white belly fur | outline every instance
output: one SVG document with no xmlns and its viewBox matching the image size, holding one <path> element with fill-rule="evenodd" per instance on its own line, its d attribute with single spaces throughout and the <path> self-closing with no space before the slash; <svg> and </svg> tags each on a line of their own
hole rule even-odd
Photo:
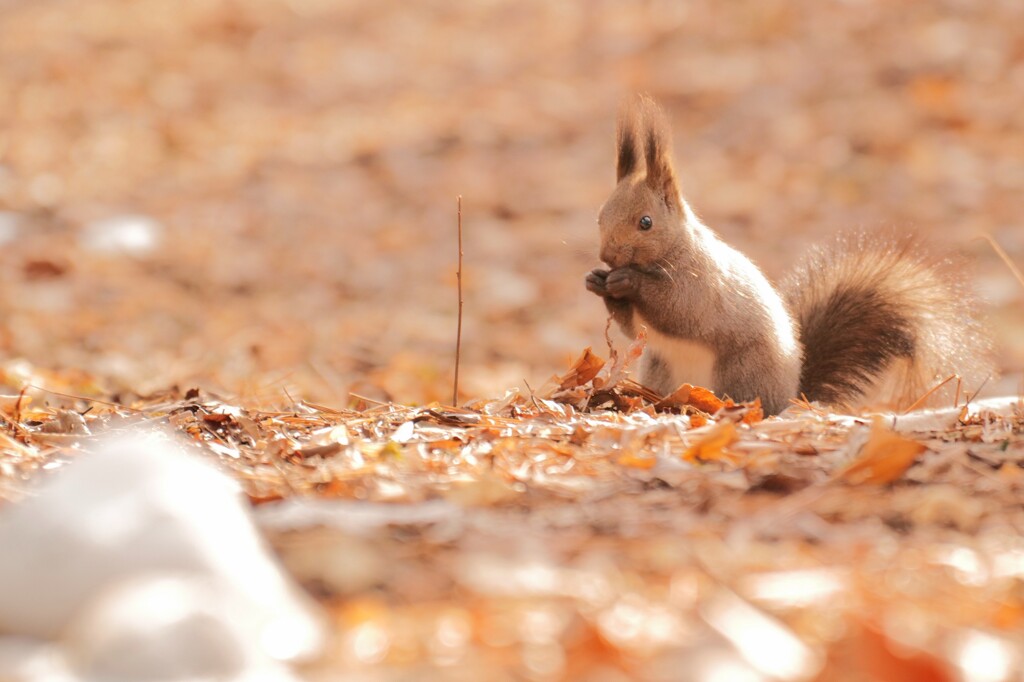
<svg viewBox="0 0 1024 682">
<path fill-rule="evenodd" d="M 634 321 L 636 330 L 642 325 L 647 329 L 647 347 L 661 358 L 670 369 L 674 385 L 685 383 L 712 389 L 712 371 L 716 356 L 708 346 L 700 343 L 668 336 L 659 332 L 637 313 Z"/>
</svg>

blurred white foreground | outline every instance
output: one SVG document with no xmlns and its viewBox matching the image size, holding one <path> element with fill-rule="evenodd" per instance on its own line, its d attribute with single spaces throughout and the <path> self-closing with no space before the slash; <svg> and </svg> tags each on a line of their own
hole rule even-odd
<svg viewBox="0 0 1024 682">
<path fill-rule="evenodd" d="M 44 481 L 35 497 L 0 510 L 0 682 L 28 680 L 134 681 L 157 680 L 290 680 L 285 664 L 313 656 L 321 646 L 321 625 L 312 603 L 290 582 L 262 542 L 234 480 L 184 450 L 163 433 L 141 432 L 131 437 L 107 441 Z"/>
</svg>

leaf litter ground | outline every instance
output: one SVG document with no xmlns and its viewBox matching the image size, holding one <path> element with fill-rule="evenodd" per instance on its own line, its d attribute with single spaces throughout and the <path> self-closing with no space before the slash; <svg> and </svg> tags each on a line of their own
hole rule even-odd
<svg viewBox="0 0 1024 682">
<path fill-rule="evenodd" d="M 1020 263 L 1021 104 L 1019 32 L 1024 4 L 990 3 L 956 12 L 940 3 L 711 2 L 578 4 L 528 0 L 452 4 L 234 0 L 58 3 L 11 0 L 0 25 L 0 183 L 0 233 L 8 266 L 0 270 L 4 355 L 47 367 L 83 367 L 103 378 L 4 364 L 0 496 L 17 501 L 40 469 L 59 469 L 99 433 L 141 422 L 170 425 L 241 481 L 284 560 L 336 615 L 337 642 L 316 675 L 343 669 L 363 678 L 578 679 L 996 679 L 1020 664 L 1021 625 L 1020 412 L 1012 403 L 874 422 L 796 407 L 786 420 L 758 420 L 750 406 L 699 405 L 700 391 L 687 389 L 656 409 L 640 387 L 585 377 L 457 410 L 439 405 L 344 405 L 348 391 L 423 403 L 445 395 L 454 316 L 454 194 L 467 200 L 467 345 L 462 361 L 467 395 L 489 395 L 599 339 L 600 304 L 578 280 L 596 261 L 594 211 L 610 190 L 612 115 L 625 91 L 646 90 L 667 105 L 676 125 L 681 179 L 700 214 L 774 277 L 786 272 L 794 253 L 851 225 L 912 226 L 938 242 L 963 244 L 979 258 L 977 281 L 990 300 L 1005 393 L 1020 390 L 1024 292 L 977 234 L 989 234 Z M 220 392 L 161 391 L 173 382 Z M 316 403 L 279 399 L 281 386 Z"/>
<path fill-rule="evenodd" d="M 0 457 L 0 492 L 11 502 L 27 494 L 29 480 L 41 470 L 60 469 L 97 435 L 143 423 L 167 426 L 238 479 L 255 508 L 258 521 L 290 572 L 329 608 L 334 632 L 325 658 L 305 672 L 315 680 L 345 671 L 372 679 L 659 679 L 910 680 L 998 679 L 1024 664 L 1024 508 L 1024 405 L 1016 398 L 899 415 L 850 416 L 795 404 L 783 418 L 763 419 L 759 405 L 725 403 L 703 388 L 686 386 L 664 399 L 628 379 L 627 366 L 642 348 L 642 340 L 607 363 L 588 349 L 568 371 L 528 395 L 517 391 L 462 406 L 377 404 L 359 399 L 342 410 L 297 399 L 277 408 L 242 404 L 197 389 L 142 395 L 106 395 L 87 375 L 38 372 L 24 365 L 6 366 Z"/>
</svg>

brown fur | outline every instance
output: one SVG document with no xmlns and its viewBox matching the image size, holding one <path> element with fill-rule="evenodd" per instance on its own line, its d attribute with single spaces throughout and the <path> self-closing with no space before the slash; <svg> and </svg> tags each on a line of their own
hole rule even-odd
<svg viewBox="0 0 1024 682">
<path fill-rule="evenodd" d="M 618 159 L 636 158 L 643 149 L 644 166 L 622 176 L 600 214 L 601 258 L 611 269 L 596 269 L 587 276 L 587 288 L 604 298 L 610 312 L 626 333 L 632 335 L 640 324 L 648 328 L 649 340 L 640 380 L 659 391 L 669 392 L 695 373 L 709 376 L 712 389 L 741 401 L 760 397 L 769 412 L 780 412 L 797 393 L 800 359 L 793 326 L 780 297 L 753 263 L 727 245 L 697 219 L 681 197 L 672 164 L 669 126 L 654 101 L 642 97 L 620 118 Z M 651 217 L 652 229 L 640 230 L 638 226 L 643 215 Z M 690 362 L 708 363 L 698 373 Z M 637 145 L 632 151 L 621 149 L 622 144 Z"/>
<path fill-rule="evenodd" d="M 672 163 L 669 125 L 655 102 L 640 96 L 620 116 L 617 134 L 617 185 L 600 213 L 601 259 L 610 266 L 587 274 L 587 288 L 603 298 L 610 312 L 626 334 L 634 335 L 639 325 L 648 327 L 649 341 L 641 367 L 641 382 L 665 394 L 695 376 L 706 376 L 712 390 L 739 400 L 761 399 L 767 413 L 778 413 L 802 392 L 810 398 L 834 403 L 853 400 L 902 367 L 902 379 L 892 395 L 903 400 L 946 368 L 966 367 L 970 355 L 986 346 L 976 324 L 971 321 L 963 287 L 912 241 L 857 237 L 816 253 L 787 280 L 785 301 L 754 264 L 699 221 L 680 194 Z M 650 230 L 639 229 L 641 217 L 650 216 Z"/>
<path fill-rule="evenodd" d="M 796 315 L 805 352 L 799 390 L 810 399 L 830 403 L 871 402 L 895 407 L 908 405 L 950 374 L 959 374 L 968 390 L 976 390 L 990 372 L 989 343 L 975 316 L 976 304 L 962 272 L 947 258 L 938 257 L 917 237 L 859 233 L 838 238 L 831 246 L 816 249 L 781 284 L 789 307 Z M 892 381 L 881 381 L 889 370 Z"/>
<path fill-rule="evenodd" d="M 619 125 L 617 129 L 617 149 L 616 182 L 620 181 L 625 177 L 635 172 L 639 162 L 639 158 L 635 136 L 637 128 L 633 125 Z M 627 109 L 620 116 L 629 116 L 631 112 Z"/>
</svg>

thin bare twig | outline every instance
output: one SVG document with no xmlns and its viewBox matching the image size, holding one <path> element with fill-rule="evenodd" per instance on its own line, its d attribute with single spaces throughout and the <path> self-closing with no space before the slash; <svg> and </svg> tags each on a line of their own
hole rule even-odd
<svg viewBox="0 0 1024 682">
<path fill-rule="evenodd" d="M 36 385 L 32 384 L 26 384 L 26 388 L 37 390 L 54 395 L 70 399 L 100 404 L 131 412 L 142 413 L 142 410 L 125 405 L 100 399 L 59 392 Z"/>
<path fill-rule="evenodd" d="M 10 426 L 12 431 L 20 440 L 22 444 L 28 445 L 31 434 L 17 421 L 7 414 L 2 410 L 0 410 L 0 420 Z"/>
<path fill-rule="evenodd" d="M 978 396 L 985 387 L 993 375 L 989 374 L 976 391 L 975 391 L 967 397 L 964 407 L 967 408 L 972 401 Z"/>
<path fill-rule="evenodd" d="M 799 398 L 790 398 L 790 404 L 823 417 L 828 416 L 828 412 L 819 408 L 812 404 L 810 400 L 807 397 L 805 393 L 801 393 Z"/>
<path fill-rule="evenodd" d="M 942 387 L 954 379 L 959 377 L 955 374 L 952 374 L 930 389 L 923 395 L 907 408 L 903 412 L 904 416 L 921 406 L 927 401 L 929 397 Z"/>
<path fill-rule="evenodd" d="M 453 395 L 452 406 L 458 406 L 458 393 L 459 373 L 461 354 L 461 338 L 463 307 L 462 276 L 462 261 L 463 257 L 462 236 L 462 214 L 461 207 L 462 197 L 460 194 L 457 199 L 457 222 L 458 244 L 458 266 L 457 273 L 458 301 L 458 311 L 457 332 Z"/>
<path fill-rule="evenodd" d="M 297 409 L 296 402 L 288 390 L 286 386 L 282 386 L 282 390 L 284 394 L 290 403 L 292 408 L 292 414 L 297 414 Z"/>
<path fill-rule="evenodd" d="M 991 235 L 986 233 L 981 236 L 988 242 L 995 252 L 1003 261 L 1007 266 L 1020 284 L 1024 287 L 1024 275 L 1007 254 Z"/>
<path fill-rule="evenodd" d="M 26 384 L 21 389 L 14 407 L 13 418 L 14 422 L 20 423 L 22 406 L 24 398 L 29 386 Z"/>
<path fill-rule="evenodd" d="M 386 406 L 391 405 L 391 403 L 378 400 L 362 395 L 349 391 L 349 396 L 353 397 L 359 400 L 379 406 Z"/>
</svg>

